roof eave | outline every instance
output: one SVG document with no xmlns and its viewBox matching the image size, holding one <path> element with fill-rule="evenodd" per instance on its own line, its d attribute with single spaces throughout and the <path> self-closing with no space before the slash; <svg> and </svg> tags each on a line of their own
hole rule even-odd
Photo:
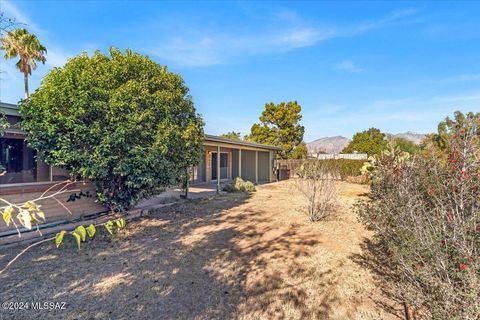
<svg viewBox="0 0 480 320">
<path fill-rule="evenodd" d="M 240 146 L 253 147 L 266 149 L 271 150 L 280 151 L 281 149 L 282 148 L 276 146 L 257 143 L 238 140 L 230 139 L 213 135 L 205 134 L 205 141 L 222 142 Z"/>
</svg>

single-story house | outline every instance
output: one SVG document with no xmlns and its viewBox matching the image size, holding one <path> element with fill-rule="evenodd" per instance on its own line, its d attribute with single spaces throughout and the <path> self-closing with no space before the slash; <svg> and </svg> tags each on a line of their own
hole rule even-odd
<svg viewBox="0 0 480 320">
<path fill-rule="evenodd" d="M 53 185 L 69 178 L 68 172 L 64 169 L 50 166 L 36 159 L 36 151 L 28 147 L 25 141 L 25 134 L 17 124 L 22 120 L 17 105 L 0 102 L 0 111 L 6 115 L 10 125 L 4 135 L 0 137 L 0 164 L 6 169 L 6 173 L 0 177 L 0 196 L 12 202 L 21 202 L 36 198 L 47 189 Z M 257 183 L 267 183 L 275 180 L 274 169 L 274 159 L 279 147 L 231 139 L 210 135 L 205 135 L 204 144 L 204 154 L 199 165 L 191 169 L 192 184 L 216 183 L 218 188 L 221 182 L 231 180 L 237 177 Z M 44 211 L 48 213 L 50 219 L 68 219 L 91 214 L 105 209 L 95 202 L 87 198 L 83 198 L 77 201 L 65 204 L 74 213 L 74 217 L 65 216 L 65 209 L 55 201 L 45 201 L 43 205 Z M 81 189 L 93 189 L 92 184 L 81 185 Z M 5 227 L 0 223 L 0 231 Z"/>
</svg>

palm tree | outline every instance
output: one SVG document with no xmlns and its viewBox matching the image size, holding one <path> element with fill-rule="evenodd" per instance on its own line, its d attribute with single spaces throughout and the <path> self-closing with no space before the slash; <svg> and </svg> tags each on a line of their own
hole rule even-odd
<svg viewBox="0 0 480 320">
<path fill-rule="evenodd" d="M 28 98 L 28 76 L 31 75 L 32 69 L 35 70 L 37 65 L 37 61 L 45 63 L 46 59 L 45 55 L 48 50 L 41 44 L 36 36 L 30 33 L 25 28 L 21 28 L 8 32 L 6 36 L 1 39 L 1 49 L 5 51 L 4 59 L 10 59 L 18 56 L 20 59 L 15 66 L 24 74 L 25 98 Z"/>
</svg>

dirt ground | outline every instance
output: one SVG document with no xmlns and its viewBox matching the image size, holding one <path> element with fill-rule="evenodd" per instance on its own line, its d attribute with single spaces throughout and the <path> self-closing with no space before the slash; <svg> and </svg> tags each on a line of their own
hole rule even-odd
<svg viewBox="0 0 480 320">
<path fill-rule="evenodd" d="M 132 221 L 122 234 L 113 239 L 98 238 L 84 244 L 80 251 L 76 250 L 73 243 L 67 243 L 57 250 L 52 243 L 46 243 L 27 253 L 0 277 L 0 301 L 35 302 L 65 302 L 65 310 L 0 310 L 0 319 L 292 319 L 401 319 L 401 308 L 390 301 L 382 294 L 381 285 L 376 282 L 364 251 L 371 234 L 362 227 L 352 209 L 353 202 L 368 190 L 364 186 L 339 182 L 340 194 L 336 212 L 323 221 L 311 224 L 301 212 L 302 202 L 291 180 L 278 183 L 259 186 L 257 192 L 249 196 L 242 194 L 229 194 L 211 198 L 186 201 L 159 210 L 155 214 Z M 22 248 L 0 249 L 0 268 Z"/>
</svg>

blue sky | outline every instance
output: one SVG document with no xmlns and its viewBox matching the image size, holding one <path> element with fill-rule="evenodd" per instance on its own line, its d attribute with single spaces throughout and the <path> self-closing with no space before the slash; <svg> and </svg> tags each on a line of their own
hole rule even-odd
<svg viewBox="0 0 480 320">
<path fill-rule="evenodd" d="M 407 131 L 424 132 L 434 131 L 438 122 L 456 110 L 480 112 L 480 2 L 404 2 L 316 2 L 312 1 L 300 2 L 230 2 L 76 1 L 0 1 L 2 11 L 26 25 L 48 49 L 47 64 L 35 70 L 30 82 L 31 89 L 37 88 L 41 79 L 52 67 L 61 66 L 71 57 L 83 51 L 92 52 L 96 49 L 104 51 L 113 46 L 146 54 L 159 63 L 182 75 L 190 89 L 198 111 L 203 115 L 208 133 L 219 134 L 232 130 L 248 133 L 252 124 L 257 121 L 265 103 L 296 100 L 301 104 L 306 142 L 320 137 L 339 135 L 350 137 L 356 132 L 374 126 L 384 131 L 395 133 Z M 23 97 L 23 78 L 14 66 L 15 62 L 1 59 L 0 100 L 15 103 Z"/>
</svg>

